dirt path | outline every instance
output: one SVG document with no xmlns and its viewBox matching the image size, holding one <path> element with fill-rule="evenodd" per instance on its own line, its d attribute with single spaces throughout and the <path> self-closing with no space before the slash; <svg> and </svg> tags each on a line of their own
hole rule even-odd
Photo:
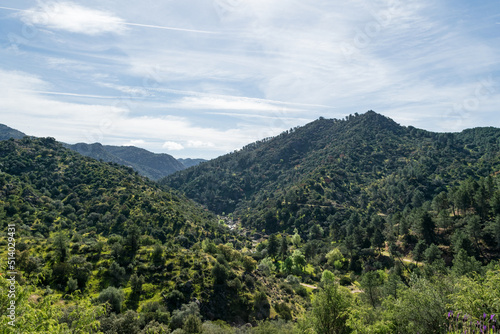
<svg viewBox="0 0 500 334">
<path fill-rule="evenodd" d="M 313 289 L 317 289 L 317 287 L 315 286 L 303 283 L 301 283 L 299 284 L 305 287 Z"/>
</svg>

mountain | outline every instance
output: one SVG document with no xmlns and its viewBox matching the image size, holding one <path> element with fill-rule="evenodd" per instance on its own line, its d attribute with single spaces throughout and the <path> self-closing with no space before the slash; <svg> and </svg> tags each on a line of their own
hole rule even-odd
<svg viewBox="0 0 500 334">
<path fill-rule="evenodd" d="M 169 189 L 163 190 L 155 183 L 141 176 L 130 168 L 113 163 L 104 163 L 67 149 L 53 139 L 26 137 L 20 140 L 0 141 L 0 218 L 5 229 L 9 228 L 10 241 L 15 239 L 15 267 L 19 274 L 15 279 L 23 285 L 16 288 L 16 306 L 22 306 L 23 313 L 17 314 L 19 332 L 30 332 L 33 325 L 41 332 L 46 319 L 46 332 L 71 333 L 75 326 L 89 326 L 79 332 L 95 332 L 96 326 L 101 328 L 101 332 L 109 333 L 132 313 L 137 326 L 145 327 L 152 320 L 154 326 L 164 327 L 169 324 L 172 330 L 183 326 L 184 316 L 179 315 L 176 323 L 169 312 L 187 309 L 209 320 L 221 319 L 240 324 L 269 317 L 268 302 L 263 291 L 268 289 L 259 281 L 255 262 L 243 248 L 250 246 L 252 242 L 221 224 L 214 215 L 195 203 Z M 31 312 L 42 307 L 46 312 L 44 317 L 36 317 Z M 0 285 L 3 292 L 7 281 L 0 275 Z M 136 333 L 140 330 L 121 329 L 117 332 Z M 75 306 L 79 311 L 67 318 Z M 60 308 L 50 301 L 60 300 Z M 93 317 L 84 320 L 88 310 Z M 27 298 L 35 295 L 34 304 Z M 62 299 L 71 300 L 66 307 Z M 273 288 L 273 294 L 279 293 L 280 289 Z M 107 301 L 112 304 L 107 307 L 103 304 Z M 8 241 L 2 236 L 1 242 Z"/>
<path fill-rule="evenodd" d="M 20 139 L 26 136 L 26 134 L 2 124 L 0 124 L 0 140 L 6 140 L 12 138 L 16 139 Z"/>
<path fill-rule="evenodd" d="M 198 165 L 199 164 L 206 161 L 208 160 L 202 159 L 195 159 L 187 158 L 185 159 L 181 158 L 176 159 L 180 162 L 187 168 Z"/>
<path fill-rule="evenodd" d="M 11 306 L 0 317 L 6 333 L 48 332 L 53 333 L 300 333 L 351 332 L 376 333 L 441 333 L 447 328 L 494 328 L 500 308 L 500 186 L 499 129 L 477 128 L 451 134 L 437 134 L 400 125 L 372 111 L 340 120 L 320 120 L 250 145 L 237 152 L 181 171 L 165 179 L 161 185 L 137 174 L 132 168 L 87 157 L 66 148 L 52 138 L 27 138 L 0 141 L 0 218 L 5 232 L 0 238 L 6 260 L 0 282 L 0 304 Z M 195 198 L 197 188 L 205 208 L 164 184 L 171 183 Z M 110 153 L 95 144 L 92 148 L 101 155 Z M 457 314 L 472 319 L 470 323 L 455 320 Z M 225 210 L 217 217 L 207 209 Z"/>
<path fill-rule="evenodd" d="M 157 180 L 175 172 L 186 168 L 182 163 L 178 161 L 173 157 L 167 154 L 159 154 L 153 153 L 144 149 L 131 146 L 117 146 L 103 145 L 99 143 L 90 144 L 78 143 L 73 145 L 67 144 L 65 146 L 83 155 L 107 162 L 112 162 L 131 167 L 142 175 L 147 177 L 153 180 Z"/>
<path fill-rule="evenodd" d="M 382 115 L 371 111 L 360 115 L 351 115 L 342 120 L 321 118 L 304 126 L 287 131 L 278 136 L 253 143 L 238 151 L 166 177 L 161 183 L 180 190 L 188 196 L 217 213 L 234 213 L 246 226 L 269 231 L 290 231 L 296 228 L 305 231 L 318 222 L 325 222 L 330 215 L 349 213 L 351 207 L 366 213 L 378 213 L 386 215 L 412 207 L 412 201 L 419 204 L 432 200 L 434 196 L 470 177 L 485 177 L 500 170 L 499 150 L 500 128 L 480 128 L 465 130 L 460 133 L 434 133 L 412 127 L 405 127 Z"/>
<path fill-rule="evenodd" d="M 162 191 L 151 181 L 141 176 L 130 168 L 114 163 L 105 163 L 86 157 L 64 147 L 52 138 L 40 138 L 26 137 L 22 140 L 0 141 L 0 162 L 2 169 L 3 202 L 6 216 L 14 219 L 21 217 L 23 224 L 27 225 L 32 233 L 47 237 L 55 226 L 108 235 L 114 233 L 122 233 L 133 224 L 139 224 L 142 230 L 147 230 L 165 242 L 167 235 L 180 235 L 187 236 L 190 229 L 203 226 L 207 220 L 205 212 L 189 200 Z"/>
</svg>

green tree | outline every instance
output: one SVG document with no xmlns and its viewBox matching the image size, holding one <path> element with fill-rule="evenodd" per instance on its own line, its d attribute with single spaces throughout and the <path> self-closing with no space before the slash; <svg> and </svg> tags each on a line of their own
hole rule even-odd
<svg viewBox="0 0 500 334">
<path fill-rule="evenodd" d="M 338 261 L 342 262 L 345 260 L 344 257 L 339 248 L 333 248 L 332 250 L 328 252 L 325 256 L 329 265 L 334 266 L 336 261 Z"/>
<path fill-rule="evenodd" d="M 385 240 L 383 235 L 380 229 L 378 228 L 376 228 L 374 233 L 371 239 L 371 245 L 379 251 L 384 246 L 384 242 Z"/>
<path fill-rule="evenodd" d="M 398 299 L 390 298 L 384 299 L 383 306 L 386 310 L 386 314 L 391 320 L 395 328 L 392 332 L 397 333 L 419 333 L 423 334 L 440 333 L 444 330 L 443 326 L 444 316 L 448 311 L 449 297 L 452 287 L 448 280 L 440 279 L 433 281 L 423 278 L 412 276 L 409 288 L 400 289 Z"/>
<path fill-rule="evenodd" d="M 225 283 L 228 276 L 228 272 L 227 268 L 223 265 L 219 263 L 216 263 L 212 269 L 212 275 L 214 279 L 214 283 L 217 284 L 223 284 Z"/>
<path fill-rule="evenodd" d="M 453 260 L 453 265 L 452 270 L 455 274 L 460 275 L 464 275 L 475 272 L 479 273 L 481 270 L 481 263 L 476 260 L 474 256 L 468 256 L 466 250 L 460 249 Z"/>
<path fill-rule="evenodd" d="M 271 234 L 268 240 L 267 251 L 268 255 L 272 257 L 273 258 L 275 258 L 278 253 L 278 248 L 279 246 L 276 234 Z"/>
<path fill-rule="evenodd" d="M 297 228 L 294 229 L 294 234 L 291 239 L 292 243 L 296 248 L 300 246 L 301 242 L 301 238 L 298 232 Z"/>
<path fill-rule="evenodd" d="M 380 288 L 382 284 L 382 279 L 377 271 L 370 271 L 366 273 L 362 276 L 361 282 L 361 287 L 364 292 L 364 295 L 372 307 L 376 307 L 379 303 L 380 296 L 381 292 L 380 293 Z"/>
<path fill-rule="evenodd" d="M 325 270 L 322 272 L 321 281 L 324 284 L 331 284 L 335 283 L 335 276 L 332 272 L 328 270 Z"/>
<path fill-rule="evenodd" d="M 59 262 L 64 262 L 67 260 L 69 252 L 68 247 L 69 242 L 68 237 L 65 233 L 61 232 L 58 232 L 54 237 L 53 241 L 53 245 L 54 251 Z"/>
<path fill-rule="evenodd" d="M 67 289 L 70 294 L 78 289 L 78 283 L 76 279 L 70 278 L 69 279 L 67 285 Z"/>
<path fill-rule="evenodd" d="M 108 270 L 108 274 L 111 279 L 113 284 L 116 286 L 120 285 L 124 278 L 125 274 L 125 269 L 115 262 L 112 262 Z"/>
<path fill-rule="evenodd" d="M 319 239 L 323 236 L 324 232 L 323 228 L 318 224 L 313 224 L 309 230 L 309 240 L 318 239 Z"/>
<path fill-rule="evenodd" d="M 199 316 L 195 314 L 190 314 L 185 318 L 184 322 L 183 329 L 186 333 L 193 334 L 201 333 L 202 329 L 202 322 Z"/>
<path fill-rule="evenodd" d="M 498 250 L 500 250 L 500 216 L 497 216 L 495 220 L 491 221 L 487 228 L 486 227 L 487 232 L 491 234 L 496 244 L 497 251 Z"/>
<path fill-rule="evenodd" d="M 418 242 L 415 246 L 412 253 L 413 253 L 413 259 L 416 261 L 422 261 L 424 256 L 424 253 L 427 248 L 427 245 L 425 241 L 421 239 Z"/>
<path fill-rule="evenodd" d="M 464 250 L 468 253 L 466 254 L 472 255 L 473 251 L 472 244 L 470 240 L 462 230 L 457 230 L 452 234 L 451 239 L 451 247 L 453 251 L 453 253 L 458 254 L 460 250 Z"/>
<path fill-rule="evenodd" d="M 482 232 L 481 223 L 480 217 L 476 215 L 470 215 L 466 217 L 465 216 L 466 229 L 468 234 L 472 236 L 474 241 L 475 246 L 478 252 L 482 254 L 482 250 L 480 246 L 479 245 L 479 240 L 482 236 Z"/>
<path fill-rule="evenodd" d="M 257 262 L 251 257 L 247 255 L 245 255 L 244 257 L 243 255 L 242 262 L 243 266 L 246 272 L 251 272 L 255 270 Z"/>
<path fill-rule="evenodd" d="M 303 271 L 307 263 L 305 257 L 300 250 L 295 250 L 292 255 L 292 259 L 295 266 L 301 270 Z"/>
<path fill-rule="evenodd" d="M 426 211 L 422 211 L 418 216 L 416 222 L 415 228 L 417 233 L 425 240 L 427 244 L 431 244 L 434 241 L 435 237 L 435 224 L 432 218 L 428 212 Z"/>
<path fill-rule="evenodd" d="M 442 252 L 438 247 L 437 245 L 433 244 L 432 244 L 425 250 L 424 255 L 425 258 L 428 263 L 432 263 L 438 259 L 440 259 L 442 254 Z"/>
<path fill-rule="evenodd" d="M 170 325 L 172 329 L 182 328 L 185 324 L 185 322 L 190 316 L 194 316 L 200 319 L 201 317 L 199 307 L 196 302 L 189 302 L 191 303 L 181 305 L 181 308 L 173 311 L 172 314 Z M 190 320 L 191 324 L 189 325 L 192 329 L 196 325 L 193 320 Z"/>
<path fill-rule="evenodd" d="M 349 333 L 346 323 L 349 315 L 348 312 L 351 301 L 350 293 L 346 289 L 335 284 L 326 284 L 325 287 L 318 292 L 313 300 L 311 313 L 312 317 L 313 326 L 317 334 L 334 334 Z"/>
<path fill-rule="evenodd" d="M 101 291 L 98 297 L 98 301 L 101 303 L 109 303 L 111 307 L 111 310 L 118 313 L 121 312 L 124 295 L 122 291 L 114 287 L 109 287 Z"/>
<path fill-rule="evenodd" d="M 281 259 L 285 259 L 288 255 L 288 243 L 287 239 L 285 235 L 282 235 L 281 237 L 281 241 L 279 249 L 279 254 Z"/>
<path fill-rule="evenodd" d="M 154 265 L 158 266 L 163 264 L 164 259 L 163 258 L 164 251 L 162 246 L 158 244 L 155 244 L 151 257 L 151 259 Z"/>
<path fill-rule="evenodd" d="M 133 253 L 131 254 L 135 254 L 139 248 L 140 231 L 139 227 L 135 224 L 133 224 L 128 227 L 127 231 L 127 235 L 125 241 L 125 246 Z"/>
<path fill-rule="evenodd" d="M 294 263 L 293 264 L 293 260 L 291 257 L 287 257 L 282 263 L 281 265 L 281 269 L 285 274 L 289 274 L 292 272 Z"/>
</svg>

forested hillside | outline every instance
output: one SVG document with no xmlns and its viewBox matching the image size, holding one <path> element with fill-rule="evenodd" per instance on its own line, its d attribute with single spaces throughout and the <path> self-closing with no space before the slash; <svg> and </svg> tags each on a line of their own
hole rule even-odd
<svg viewBox="0 0 500 334">
<path fill-rule="evenodd" d="M 500 128 L 476 128 L 457 133 L 434 133 L 410 127 L 403 127 L 383 116 L 370 111 L 365 114 L 349 116 L 341 120 L 322 119 L 245 147 L 241 150 L 175 174 L 161 182 L 176 188 L 217 213 L 230 215 L 246 229 L 268 235 L 267 246 L 260 246 L 261 256 L 273 259 L 272 263 L 279 263 L 278 271 L 285 274 L 302 272 L 292 253 L 287 257 L 278 251 L 272 238 L 295 240 L 304 259 L 319 271 L 332 271 L 337 282 L 348 285 L 355 281 L 359 282 L 364 293 L 374 285 L 380 289 L 391 281 L 386 274 L 395 273 L 410 290 L 420 284 L 428 284 L 425 289 L 439 289 L 441 301 L 436 301 L 433 324 L 426 324 L 422 314 L 413 320 L 415 331 L 431 333 L 444 328 L 439 313 L 449 307 L 455 278 L 485 272 L 485 265 L 492 269 L 500 256 L 500 181 L 497 176 L 500 169 Z M 391 325 L 380 332 L 409 331 L 407 327 L 381 315 L 395 311 L 382 301 L 382 290 L 380 297 L 368 296 L 373 309 L 362 316 L 359 326 L 377 325 L 377 321 L 386 321 Z M 435 279 L 448 282 L 451 290 L 437 288 Z M 498 312 L 498 306 L 484 304 L 477 307 L 476 315 L 481 307 Z M 492 290 L 493 304 L 498 305 L 500 290 Z M 407 296 L 399 302 L 408 306 Z M 416 284 L 417 276 L 426 281 Z M 419 309 L 412 309 L 417 317 Z"/>
<path fill-rule="evenodd" d="M 0 215 L 3 233 L 0 237 L 0 304 L 2 329 L 6 333 L 225 333 L 230 334 L 269 333 L 323 334 L 344 333 L 456 333 L 471 332 L 498 333 L 497 316 L 500 311 L 500 197 L 499 128 L 477 128 L 458 133 L 438 134 L 402 126 L 372 111 L 342 120 L 322 119 L 246 147 L 241 150 L 174 174 L 159 185 L 125 166 L 91 159 L 68 149 L 50 137 L 0 141 Z M 12 285 L 8 271 L 16 270 L 15 297 L 9 298 Z M 16 304 L 15 326 L 9 325 L 9 314 L 12 301 Z"/>
<path fill-rule="evenodd" d="M 18 293 L 18 330 L 26 334 L 31 328 L 54 332 L 104 332 L 135 333 L 144 329 L 165 330 L 183 327 L 185 318 L 191 316 L 196 325 L 201 317 L 207 320 L 220 319 L 241 324 L 269 317 L 270 308 L 266 295 L 267 289 L 254 273 L 256 262 L 241 249 L 252 245 L 248 240 L 235 234 L 213 215 L 184 197 L 162 190 L 130 168 L 96 161 L 64 148 L 52 138 L 26 138 L 19 140 L 0 141 L 0 215 L 4 234 L 1 239 L 2 260 L 7 258 L 7 230 L 13 226 L 15 230 L 11 236 L 15 242 L 15 265 L 8 268 L 3 260 L 2 272 L 14 268 L 20 272 L 16 279 L 23 293 Z M 2 293 L 2 316 L 9 302 L 6 293 Z M 7 317 L 3 316 L 3 327 L 8 332 Z M 7 281 L 2 277 L 2 291 L 7 288 Z M 41 307 L 45 310 L 40 314 L 35 310 Z"/>
</svg>

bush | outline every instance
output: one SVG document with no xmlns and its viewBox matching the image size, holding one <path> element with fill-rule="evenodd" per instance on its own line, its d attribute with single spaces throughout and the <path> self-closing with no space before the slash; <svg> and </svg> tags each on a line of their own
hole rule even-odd
<svg viewBox="0 0 500 334">
<path fill-rule="evenodd" d="M 187 304 L 182 305 L 180 309 L 174 310 L 172 314 L 171 321 L 170 325 L 172 329 L 182 328 L 184 326 L 185 322 L 185 321 L 189 316 L 193 315 L 199 318 L 201 318 L 201 317 L 198 304 L 196 302 L 192 302 Z"/>
<path fill-rule="evenodd" d="M 149 322 L 140 333 L 143 334 L 166 334 L 171 333 L 169 329 L 166 325 L 158 323 L 158 322 L 154 320 L 150 322 Z"/>
<path fill-rule="evenodd" d="M 101 290 L 98 300 L 100 303 L 104 303 L 108 302 L 110 305 L 113 311 L 117 313 L 121 312 L 123 299 L 124 299 L 124 295 L 122 291 L 114 287 L 109 287 L 102 291 Z"/>
<path fill-rule="evenodd" d="M 190 314 L 184 320 L 183 330 L 187 333 L 194 334 L 200 333 L 202 328 L 202 323 L 199 316 L 200 315 Z"/>
<path fill-rule="evenodd" d="M 288 275 L 286 279 L 286 281 L 287 283 L 293 285 L 291 286 L 299 285 L 300 283 L 300 279 L 297 277 L 293 275 Z"/>
</svg>

